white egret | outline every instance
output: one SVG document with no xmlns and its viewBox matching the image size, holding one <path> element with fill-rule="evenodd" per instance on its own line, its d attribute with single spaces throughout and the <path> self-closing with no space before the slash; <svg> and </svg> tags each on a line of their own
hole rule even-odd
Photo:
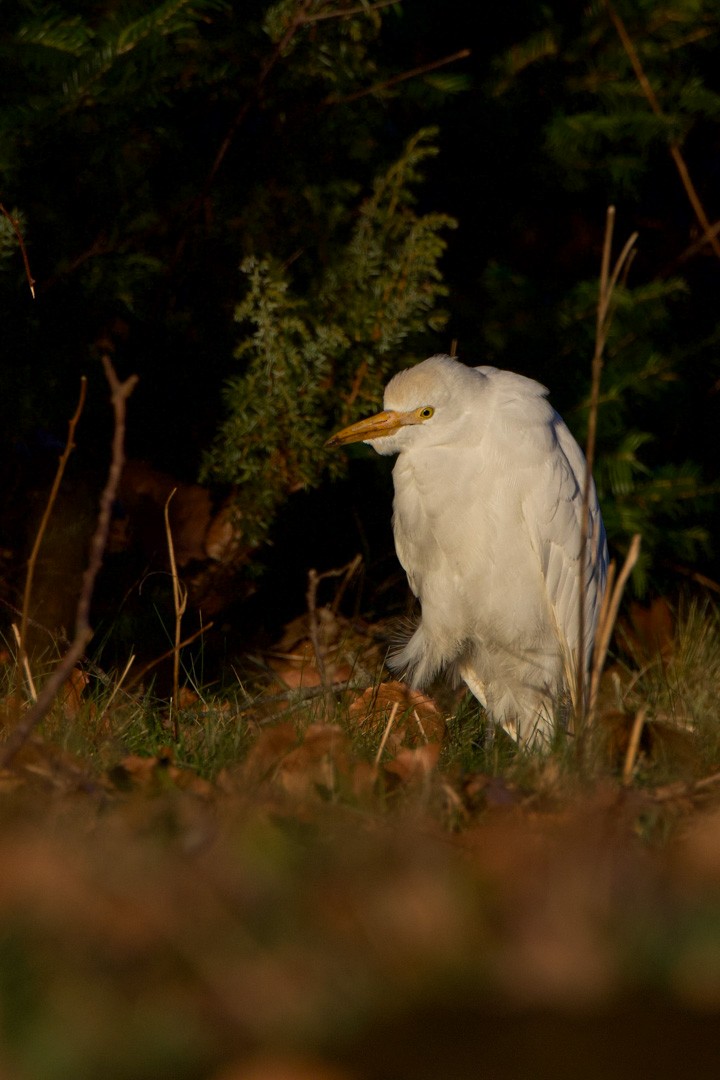
<svg viewBox="0 0 720 1080">
<path fill-rule="evenodd" d="M 390 667 L 404 674 L 415 688 L 422 688 L 443 670 L 464 681 L 495 723 L 502 725 L 518 742 L 537 745 L 551 738 L 560 701 L 574 700 L 579 663 L 588 670 L 607 569 L 607 545 L 595 489 L 591 483 L 584 575 L 580 575 L 585 457 L 564 422 L 546 399 L 547 389 L 527 377 L 491 367 L 471 368 L 448 356 L 437 355 L 395 375 L 386 386 L 383 411 L 337 432 L 327 443 L 332 447 L 363 440 L 381 454 L 399 454 L 393 473 L 395 491 L 393 524 L 396 552 L 421 607 L 421 621 L 408 641 L 390 660 Z M 580 588 L 584 589 L 584 618 L 580 616 Z"/>
</svg>

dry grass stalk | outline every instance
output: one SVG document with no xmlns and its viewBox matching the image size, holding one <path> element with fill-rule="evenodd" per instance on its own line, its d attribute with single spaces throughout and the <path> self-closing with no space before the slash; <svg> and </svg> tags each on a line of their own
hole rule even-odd
<svg viewBox="0 0 720 1080">
<path fill-rule="evenodd" d="M 57 468 L 51 489 L 35 538 L 28 562 L 23 598 L 18 644 L 21 663 L 27 669 L 27 635 L 30 604 L 36 566 L 39 553 L 70 455 L 75 447 L 74 438 L 76 428 L 85 404 L 87 389 L 87 377 L 81 376 L 79 399 L 74 413 L 69 422 L 67 440 Z"/>
<path fill-rule="evenodd" d="M 33 702 L 37 702 L 37 692 L 26 652 L 22 647 L 22 639 L 21 634 L 16 623 L 12 622 L 12 631 L 15 638 L 18 651 L 18 656 L 22 667 L 24 671 L 30 697 Z"/>
<path fill-rule="evenodd" d="M 622 776 L 622 782 L 624 786 L 629 786 L 632 782 L 641 736 L 645 721 L 648 709 L 647 704 L 643 704 L 638 710 L 635 716 L 625 757 Z"/>
<path fill-rule="evenodd" d="M 137 376 L 132 376 L 121 383 L 108 356 L 102 356 L 102 362 L 110 389 L 115 421 L 111 460 L 107 480 L 101 496 L 95 531 L 91 539 L 88 564 L 84 574 L 77 606 L 75 634 L 65 654 L 45 683 L 36 701 L 12 731 L 0 752 L 0 767 L 6 767 L 25 743 L 36 726 L 49 711 L 58 692 L 72 672 L 93 635 L 89 620 L 90 607 L 96 579 L 101 567 L 111 520 L 112 506 L 115 499 L 124 461 L 124 448 L 126 403 L 137 382 Z"/>
<path fill-rule="evenodd" d="M 135 655 L 131 654 L 119 678 L 114 684 L 110 695 L 98 719 L 101 720 L 106 716 L 109 711 L 113 701 L 122 688 L 126 677 L 135 659 Z"/>
<path fill-rule="evenodd" d="M 178 742 L 179 736 L 178 710 L 179 706 L 179 668 L 181 645 L 181 632 L 182 618 L 187 608 L 187 591 L 181 582 L 178 574 L 171 528 L 169 518 L 169 504 L 177 489 L 173 489 L 165 503 L 164 512 L 164 519 L 173 588 L 173 597 L 175 617 L 174 645 L 172 650 L 173 664 L 173 676 L 171 706 L 171 711 L 174 739 Z"/>
<path fill-rule="evenodd" d="M 615 216 L 615 206 L 609 206 L 607 210 L 599 285 L 599 292 L 597 309 L 595 342 L 591 373 L 591 389 L 586 447 L 586 468 L 583 494 L 582 527 L 579 576 L 580 580 L 579 599 L 579 643 L 584 641 L 586 620 L 585 599 L 587 588 L 586 558 L 590 526 L 590 496 L 594 466 L 601 378 L 604 352 L 612 319 L 612 298 L 619 278 L 629 267 L 638 233 L 632 233 L 626 242 L 611 272 L 610 268 Z M 576 704 L 577 724 L 579 730 L 582 726 L 586 702 L 586 675 L 584 664 L 580 662 L 577 666 Z"/>
<path fill-rule="evenodd" d="M 615 574 L 614 563 L 608 578 L 608 584 L 595 639 L 588 706 L 585 721 L 587 728 L 593 725 L 595 718 L 600 680 L 621 600 L 626 584 L 639 556 L 642 537 L 637 533 L 632 538 L 624 564 L 618 578 L 614 581 Z"/>
<path fill-rule="evenodd" d="M 393 705 L 379 746 L 376 755 L 374 762 L 374 769 L 377 770 L 386 744 L 396 717 L 399 707 L 399 702 L 396 701 Z"/>
</svg>

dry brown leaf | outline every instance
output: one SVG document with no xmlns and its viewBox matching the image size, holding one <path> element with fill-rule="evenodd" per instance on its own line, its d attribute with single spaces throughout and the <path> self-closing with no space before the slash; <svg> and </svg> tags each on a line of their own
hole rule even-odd
<svg viewBox="0 0 720 1080">
<path fill-rule="evenodd" d="M 199 696 L 195 690 L 187 686 L 183 686 L 179 688 L 178 695 L 178 700 L 177 704 L 179 709 L 187 709 L 191 708 L 197 704 L 199 700 Z"/>
<path fill-rule="evenodd" d="M 59 699 L 62 711 L 66 720 L 72 720 L 76 718 L 83 704 L 82 698 L 85 690 L 90 681 L 89 675 L 79 667 L 75 667 L 60 692 Z"/>
<path fill-rule="evenodd" d="M 667 600 L 659 596 L 646 607 L 633 600 L 629 606 L 629 618 L 621 621 L 620 628 L 627 647 L 636 661 L 645 664 L 660 660 L 665 667 L 674 653 L 674 617 Z"/>
<path fill-rule="evenodd" d="M 205 538 L 211 521 L 212 511 L 210 490 L 195 484 L 187 484 L 153 467 L 144 461 L 131 459 L 125 463 L 118 492 L 118 498 L 127 515 L 128 527 L 125 531 L 126 542 L 134 543 L 149 552 L 157 550 L 164 532 L 163 512 L 169 496 L 174 493 L 168 509 L 177 566 L 181 568 L 192 560 L 206 559 Z M 119 542 L 121 535 L 118 530 L 114 538 Z"/>
<path fill-rule="evenodd" d="M 191 770 L 178 767 L 173 762 L 173 749 L 167 746 L 156 756 L 127 755 L 110 771 L 110 777 L 116 787 L 124 788 L 131 787 L 150 792 L 158 792 L 173 787 L 204 797 L 210 797 L 214 792 L 213 786 Z"/>
<path fill-rule="evenodd" d="M 409 784 L 425 781 L 436 767 L 439 759 L 440 747 L 439 743 L 430 743 L 414 748 L 403 747 L 399 750 L 393 759 L 385 765 L 385 771 L 397 776 L 402 783 Z"/>
<path fill-rule="evenodd" d="M 467 777 L 463 784 L 463 794 L 470 809 L 489 808 L 501 808 L 516 805 L 521 801 L 521 793 L 501 776 L 494 776 L 482 773 L 474 773 Z"/>
<path fill-rule="evenodd" d="M 697 737 L 689 719 L 685 722 L 681 716 L 671 716 L 656 714 L 647 718 L 642 729 L 638 752 L 638 756 L 652 762 L 673 759 L 677 765 L 685 764 L 690 769 L 697 754 Z M 598 715 L 598 725 L 604 736 L 609 760 L 615 767 L 623 762 L 628 749 L 635 716 L 635 712 L 607 709 Z"/>
<path fill-rule="evenodd" d="M 204 549 L 208 558 L 217 562 L 221 562 L 232 552 L 233 542 L 238 533 L 237 522 L 238 513 L 229 505 L 225 505 L 211 520 L 204 538 Z"/>
<path fill-rule="evenodd" d="M 334 791 L 340 778 L 349 779 L 351 770 L 348 739 L 339 725 L 314 725 L 307 727 L 302 743 L 285 755 L 279 766 L 278 778 L 286 791 L 297 797 L 305 797 L 315 793 L 319 790 Z"/>
<path fill-rule="evenodd" d="M 323 684 L 310 631 L 310 616 L 306 614 L 294 619 L 285 626 L 282 636 L 275 646 L 266 653 L 267 663 L 290 689 L 314 687 Z M 349 628 L 347 621 L 326 606 L 315 611 L 315 629 L 317 643 L 328 684 L 346 683 L 352 678 L 353 668 L 340 647 L 343 642 L 348 640 Z"/>
<path fill-rule="evenodd" d="M 2 769 L 0 772 L 0 795 L 9 794 L 14 792 L 25 783 L 25 778 L 15 772 L 11 769 Z"/>
<path fill-rule="evenodd" d="M 446 732 L 445 720 L 432 698 L 410 688 L 404 683 L 394 681 L 364 690 L 349 706 L 349 714 L 363 730 L 383 733 L 393 707 L 397 707 L 396 714 L 387 744 L 391 750 L 402 745 L 414 746 L 442 742 Z"/>
<path fill-rule="evenodd" d="M 302 733 L 298 733 L 292 723 L 281 723 L 262 732 L 250 750 L 244 764 L 237 773 L 226 774 L 222 779 L 223 788 L 235 786 L 238 780 L 245 789 L 249 783 L 271 783 L 294 797 L 316 796 L 319 792 L 335 790 L 340 780 L 352 789 L 355 763 L 351 762 L 348 738 L 339 726 L 330 724 L 312 724 Z"/>
<path fill-rule="evenodd" d="M 47 743 L 38 738 L 31 738 L 23 745 L 15 756 L 10 769 L 4 770 L 3 774 L 6 778 L 6 790 L 11 789 L 9 775 L 13 773 L 31 786 L 39 786 L 43 789 L 64 793 L 97 788 L 103 785 L 94 779 L 83 761 L 68 751 L 52 743 Z"/>
<path fill-rule="evenodd" d="M 321 678 L 315 662 L 314 656 L 305 654 L 294 657 L 286 657 L 282 658 L 268 656 L 267 663 L 289 689 L 295 689 L 315 687 L 321 685 Z"/>
<path fill-rule="evenodd" d="M 9 694 L 0 700 L 0 729 L 11 728 L 17 723 L 25 707 L 25 700 L 17 694 Z"/>
<path fill-rule="evenodd" d="M 263 730 L 255 740 L 248 753 L 241 771 L 244 778 L 255 784 L 273 778 L 282 759 L 298 745 L 299 738 L 293 723 L 287 722 L 273 725 Z"/>
<path fill-rule="evenodd" d="M 326 650 L 337 644 L 348 629 L 347 621 L 327 607 L 322 607 L 317 609 L 315 613 L 318 641 L 322 649 Z M 310 643 L 310 617 L 307 613 L 292 620 L 284 627 L 282 636 L 273 650 L 279 653 L 294 653 Z"/>
</svg>

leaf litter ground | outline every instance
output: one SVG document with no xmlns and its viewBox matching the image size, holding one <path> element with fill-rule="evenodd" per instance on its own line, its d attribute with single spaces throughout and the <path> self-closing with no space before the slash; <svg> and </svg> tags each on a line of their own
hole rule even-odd
<svg viewBox="0 0 720 1080">
<path fill-rule="evenodd" d="M 185 689 L 178 745 L 169 746 L 172 721 L 141 687 L 106 698 L 81 671 L 38 733 L 0 775 L 0 1075 L 11 1080 L 160 1077 L 271 1080 L 473 1077 L 522 1078 L 708 1074 L 720 1048 L 720 787 L 716 705 L 706 681 L 718 675 L 717 628 L 708 612 L 691 611 L 677 632 L 661 612 L 648 626 L 638 614 L 624 625 L 627 652 L 606 675 L 600 725 L 582 762 L 570 738 L 544 756 L 519 754 L 503 737 L 487 740 L 478 707 L 450 697 L 428 698 L 378 678 L 383 653 L 378 631 L 323 617 L 321 628 L 295 622 L 263 659 L 263 677 L 234 697 Z M 628 773 L 629 732 L 643 704 L 647 717 Z M 9 691 L 4 701 L 7 725 L 21 706 Z M 662 625 L 662 647 L 651 660 L 649 640 Z M 318 639 L 323 648 L 322 672 L 314 659 Z"/>
</svg>

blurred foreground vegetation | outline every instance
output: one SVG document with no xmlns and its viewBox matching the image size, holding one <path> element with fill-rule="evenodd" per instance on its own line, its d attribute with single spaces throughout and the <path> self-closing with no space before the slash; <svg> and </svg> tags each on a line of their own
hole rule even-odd
<svg viewBox="0 0 720 1080">
<path fill-rule="evenodd" d="M 604 678 L 598 724 L 581 739 L 562 735 L 548 755 L 521 753 L 501 734 L 488 741 L 478 704 L 440 692 L 434 701 L 381 678 L 380 628 L 354 628 L 325 607 L 323 617 L 324 687 L 309 643 L 307 621 L 299 619 L 264 657 L 266 671 L 224 689 L 203 687 L 185 670 L 176 745 L 169 710 L 146 688 L 97 671 L 76 671 L 41 728 L 0 774 L 0 1038 L 2 1075 L 15 1080 L 260 1077 L 273 1080 L 498 1076 L 510 1078 L 675 1076 L 707 1070 L 716 1059 L 720 1002 L 720 751 L 716 690 L 720 673 L 720 623 L 711 610 L 656 610 L 652 623 L 638 615 L 618 628 L 624 650 Z M 6 655 L 5 722 L 16 720 L 23 695 L 19 673 Z M 636 752 L 629 749 L 637 715 L 645 718 Z"/>
</svg>

